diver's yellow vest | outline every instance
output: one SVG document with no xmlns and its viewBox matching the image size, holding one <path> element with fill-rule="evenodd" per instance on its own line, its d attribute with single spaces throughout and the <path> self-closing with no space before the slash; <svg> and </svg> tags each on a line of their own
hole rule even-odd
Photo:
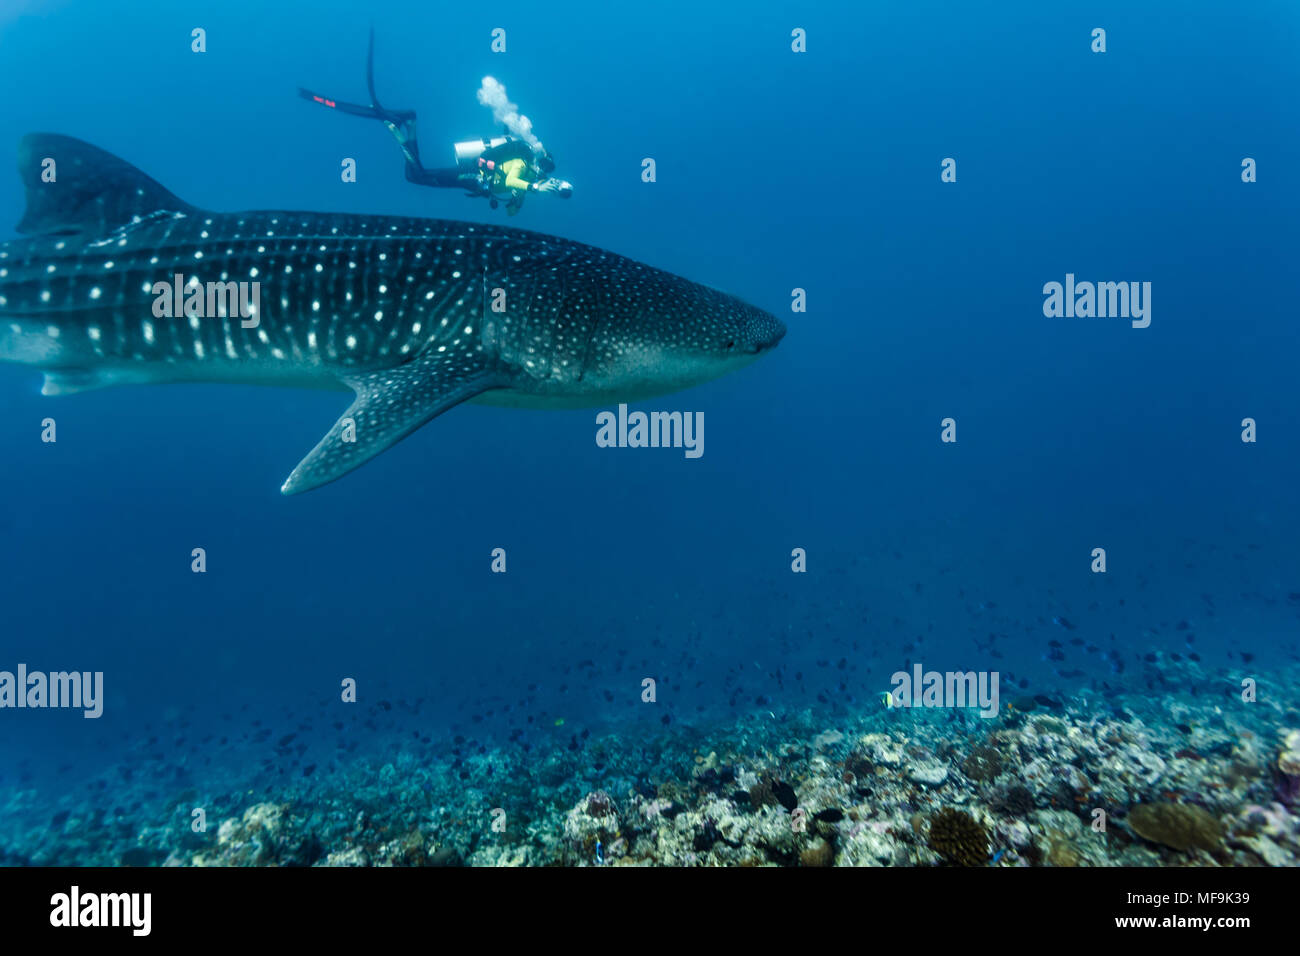
<svg viewBox="0 0 1300 956">
<path fill-rule="evenodd" d="M 526 161 L 522 159 L 510 159 L 498 165 L 491 182 L 491 188 L 494 193 L 501 194 L 518 190 L 527 190 L 532 182 L 531 178 L 524 178 L 531 175 L 531 169 Z"/>
</svg>

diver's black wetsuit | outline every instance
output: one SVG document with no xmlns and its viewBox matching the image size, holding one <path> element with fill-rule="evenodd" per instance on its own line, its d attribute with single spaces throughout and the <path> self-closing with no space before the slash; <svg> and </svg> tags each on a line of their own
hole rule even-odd
<svg viewBox="0 0 1300 956">
<path fill-rule="evenodd" d="M 475 181 L 468 178 L 462 178 L 461 170 L 456 167 L 428 169 L 422 165 L 419 154 L 414 113 L 412 111 L 408 117 L 404 116 L 397 117 L 385 116 L 380 117 L 393 134 L 401 147 L 405 158 L 405 177 L 408 181 L 419 185 L 443 188 L 451 188 L 462 187 L 475 189 Z"/>
<path fill-rule="evenodd" d="M 463 187 L 469 188 L 474 185 L 474 181 L 462 180 L 459 168 L 443 168 L 427 169 L 408 159 L 405 165 L 405 178 L 409 181 L 419 185 L 446 188 Z"/>
<path fill-rule="evenodd" d="M 440 188 L 464 188 L 473 195 L 490 193 L 489 180 L 456 167 L 425 168 L 420 159 L 414 111 L 394 111 L 376 106 L 367 106 L 328 99 L 300 88 L 301 96 L 342 112 L 379 120 L 390 130 L 402 150 L 405 160 L 405 178 L 414 184 Z M 497 165 L 513 158 L 532 160 L 532 151 L 528 144 L 518 140 L 511 140 L 499 146 L 485 151 L 482 158 Z"/>
<path fill-rule="evenodd" d="M 420 185 L 439 187 L 460 187 L 475 192 L 489 193 L 494 171 L 503 163 L 513 159 L 523 159 L 531 165 L 535 162 L 532 148 L 523 140 L 511 139 L 495 147 L 485 149 L 480 159 L 481 164 L 485 162 L 491 164 L 487 167 L 479 166 L 485 173 L 479 176 L 456 167 L 431 169 L 424 167 L 420 161 L 416 138 L 415 121 L 414 117 L 396 129 L 392 123 L 385 121 L 402 147 L 406 159 L 405 176 L 408 181 Z"/>
</svg>

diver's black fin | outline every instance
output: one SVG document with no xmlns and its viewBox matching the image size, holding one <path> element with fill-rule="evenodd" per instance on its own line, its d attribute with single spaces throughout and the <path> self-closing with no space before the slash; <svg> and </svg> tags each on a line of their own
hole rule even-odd
<svg viewBox="0 0 1300 956">
<path fill-rule="evenodd" d="M 362 105 L 326 97 L 301 87 L 298 88 L 299 96 L 340 112 L 379 120 L 390 123 L 397 124 L 415 120 L 416 112 L 409 110 L 387 110 L 378 102 L 374 85 L 374 33 L 372 27 L 370 32 L 366 70 L 368 91 L 371 101 L 369 105 Z"/>
<path fill-rule="evenodd" d="M 60 134 L 34 133 L 23 136 L 18 148 L 18 170 L 26 192 L 26 211 L 16 228 L 19 233 L 44 235 L 81 233 L 102 235 L 139 217 L 160 212 L 189 213 L 197 211 L 136 167 L 91 144 Z"/>
<path fill-rule="evenodd" d="M 375 89 L 374 80 L 374 33 L 373 25 L 370 29 L 367 62 L 367 85 L 372 107 L 380 118 L 388 122 L 400 123 L 417 118 L 414 110 L 390 110 L 382 106 L 378 99 Z"/>
<path fill-rule="evenodd" d="M 373 25 L 371 25 L 368 44 L 367 71 L 367 82 L 368 90 L 372 106 L 377 109 L 382 109 L 378 101 L 374 85 L 374 34 Z"/>
<path fill-rule="evenodd" d="M 374 107 L 332 99 L 303 88 L 299 87 L 299 95 L 303 98 L 340 112 L 363 117 L 382 120 L 386 118 L 382 112 Z"/>
</svg>

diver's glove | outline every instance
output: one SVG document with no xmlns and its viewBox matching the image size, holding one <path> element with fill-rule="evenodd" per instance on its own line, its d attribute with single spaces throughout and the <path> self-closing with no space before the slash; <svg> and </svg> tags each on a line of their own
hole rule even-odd
<svg viewBox="0 0 1300 956">
<path fill-rule="evenodd" d="M 551 178 L 531 184 L 530 191 L 549 193 L 557 193 L 563 198 L 568 198 L 572 193 L 572 186 L 565 181 Z"/>
</svg>

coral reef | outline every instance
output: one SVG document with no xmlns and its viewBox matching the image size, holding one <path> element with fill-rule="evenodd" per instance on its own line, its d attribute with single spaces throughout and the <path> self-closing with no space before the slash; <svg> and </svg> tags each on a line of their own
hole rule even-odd
<svg viewBox="0 0 1300 956">
<path fill-rule="evenodd" d="M 1005 707 L 998 718 L 954 720 L 951 714 L 883 708 L 853 715 L 768 710 L 646 733 L 644 726 L 557 732 L 552 746 L 458 737 L 441 747 L 398 739 L 287 776 L 270 757 L 262 774 L 215 769 L 191 784 L 168 789 L 114 767 L 84 784 L 88 797 L 66 794 L 50 801 L 34 788 L 0 787 L 0 863 L 13 864 L 256 866 L 938 866 L 1146 866 L 1188 864 L 1296 866 L 1300 859 L 1300 819 L 1290 798 L 1300 765 L 1296 710 L 1285 706 L 1228 708 L 1176 697 L 1083 695 Z M 107 806 L 96 796 L 110 790 L 123 796 Z"/>
<path fill-rule="evenodd" d="M 997 750 L 987 745 L 981 745 L 972 749 L 962 762 L 961 766 L 964 774 L 970 779 L 977 782 L 986 782 L 991 781 L 998 776 L 1002 768 L 1001 758 Z"/>
<path fill-rule="evenodd" d="M 1135 805 L 1129 812 L 1127 820 L 1132 829 L 1143 838 L 1184 852 L 1194 847 L 1211 852 L 1219 850 L 1222 840 L 1222 830 L 1217 820 L 1202 808 L 1194 805 L 1165 802 Z"/>
<path fill-rule="evenodd" d="M 988 832 L 967 813 L 946 806 L 938 812 L 931 821 L 927 846 L 949 863 L 959 866 L 982 866 L 987 862 L 989 854 Z"/>
</svg>

